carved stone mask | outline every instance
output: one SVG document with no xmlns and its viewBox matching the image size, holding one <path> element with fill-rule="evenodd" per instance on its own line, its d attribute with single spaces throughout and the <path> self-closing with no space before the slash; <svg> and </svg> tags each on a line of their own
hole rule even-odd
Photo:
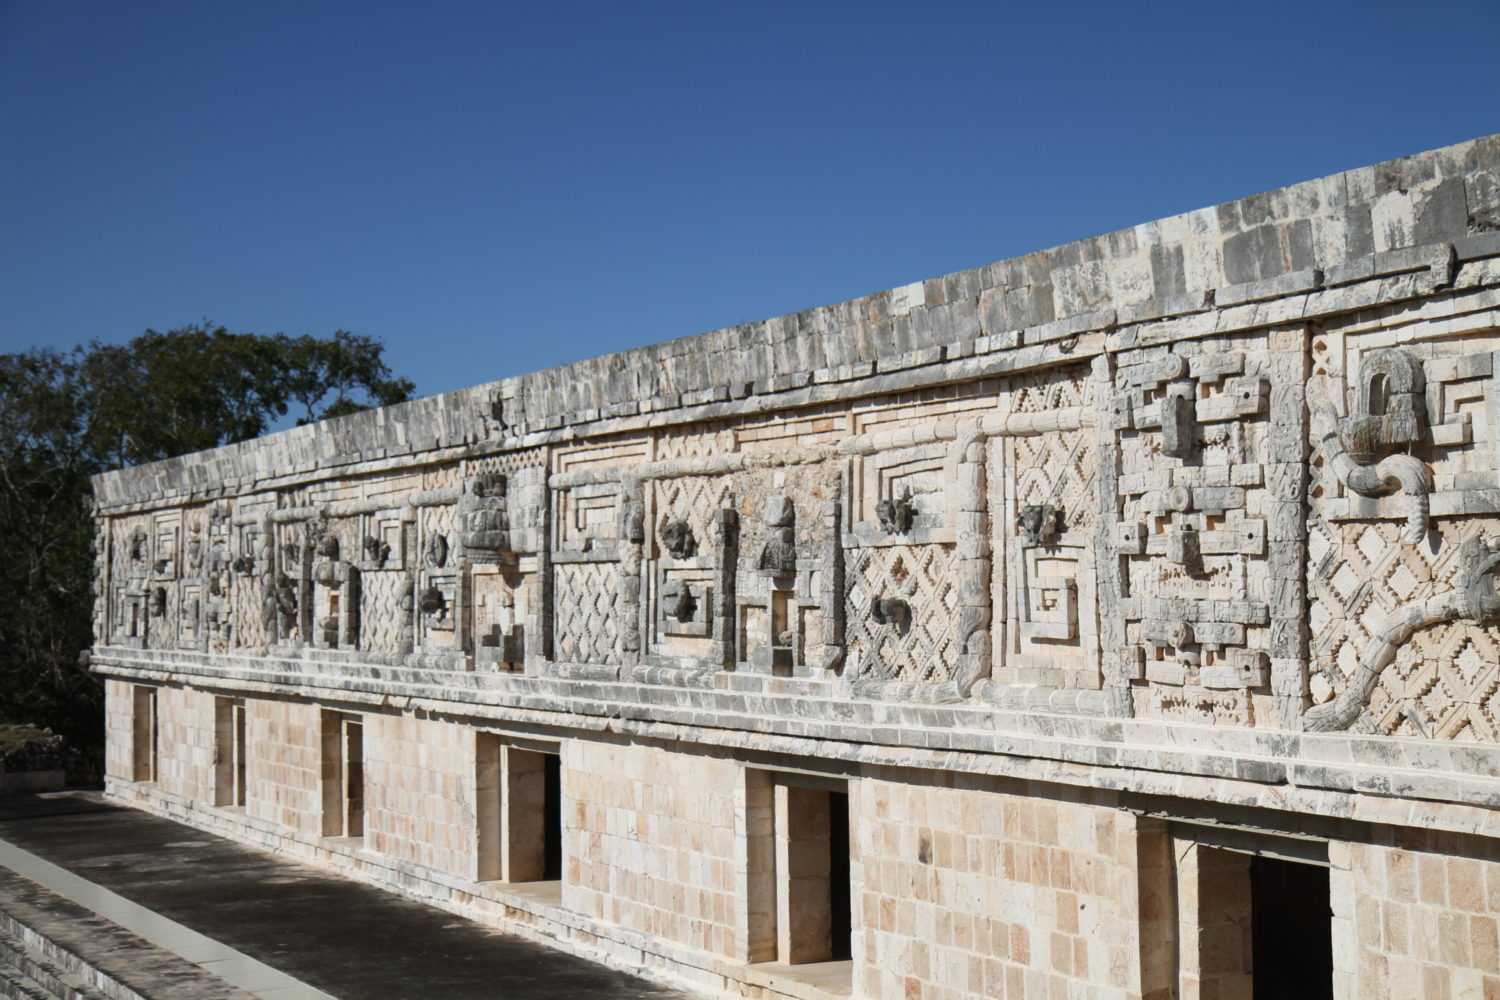
<svg viewBox="0 0 1500 1000">
<path fill-rule="evenodd" d="M 1465 617 L 1484 625 L 1500 624 L 1500 539 L 1485 540 L 1476 536 L 1465 542 L 1460 552 L 1460 585 L 1464 592 Z"/>
<path fill-rule="evenodd" d="M 911 623 L 911 609 L 905 601 L 899 599 L 881 598 L 873 602 L 871 608 L 871 618 L 878 624 L 884 625 L 889 624 L 895 626 L 900 632 L 904 633 L 909 630 Z"/>
<path fill-rule="evenodd" d="M 692 557 L 696 551 L 696 541 L 690 526 L 684 520 L 676 519 L 665 523 L 660 530 L 660 538 L 663 544 L 672 557 L 680 559 Z"/>
<path fill-rule="evenodd" d="M 1049 504 L 1024 506 L 1017 518 L 1017 526 L 1023 543 L 1028 546 L 1049 545 L 1055 541 L 1061 529 L 1061 510 Z"/>
<path fill-rule="evenodd" d="M 885 531 L 892 534 L 905 534 L 910 531 L 916 508 L 908 494 L 899 498 L 885 499 L 878 502 L 876 508 L 876 514 L 880 524 Z"/>
<path fill-rule="evenodd" d="M 1350 402 L 1349 416 L 1340 421 L 1338 429 L 1340 442 L 1356 464 L 1368 465 L 1421 439 L 1425 428 L 1424 374 L 1421 361 L 1399 349 L 1390 348 L 1370 351 L 1361 359 L 1357 384 Z"/>
<path fill-rule="evenodd" d="M 424 615 L 433 616 L 440 616 L 446 607 L 446 602 L 441 591 L 436 586 L 430 586 L 421 593 L 419 601 L 419 608 Z"/>
<path fill-rule="evenodd" d="M 365 536 L 363 543 L 365 557 L 379 566 L 383 567 L 390 554 L 390 548 L 389 544 L 373 536 Z"/>
<path fill-rule="evenodd" d="M 665 615 L 684 623 L 692 621 L 696 609 L 697 601 L 687 583 L 674 580 L 666 582 L 662 591 L 662 608 Z"/>
<path fill-rule="evenodd" d="M 470 491 L 476 496 L 486 498 L 503 497 L 507 494 L 508 482 L 506 476 L 500 473 L 482 473 L 471 478 L 469 482 Z"/>
</svg>

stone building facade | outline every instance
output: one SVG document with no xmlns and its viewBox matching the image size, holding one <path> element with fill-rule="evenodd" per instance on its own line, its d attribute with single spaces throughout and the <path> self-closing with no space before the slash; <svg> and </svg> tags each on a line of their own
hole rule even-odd
<svg viewBox="0 0 1500 1000">
<path fill-rule="evenodd" d="M 99 477 L 95 667 L 108 684 L 108 791 L 116 799 L 306 860 L 704 994 L 807 998 L 1500 997 L 1500 397 L 1500 136 L 1298 185 L 833 306 L 564 366 Z"/>
</svg>

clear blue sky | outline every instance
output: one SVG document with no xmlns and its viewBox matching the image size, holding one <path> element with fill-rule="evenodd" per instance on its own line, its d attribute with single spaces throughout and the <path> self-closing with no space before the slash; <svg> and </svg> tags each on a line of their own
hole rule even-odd
<svg viewBox="0 0 1500 1000">
<path fill-rule="evenodd" d="M 429 394 L 622 348 L 822 305 L 1337 171 L 1500 131 L 1500 2 L 1015 3 L 983 2 L 502 3 L 279 0 L 0 0 L 0 350 L 126 338 L 207 318 L 240 331 L 328 334 L 341 327 L 383 339 L 391 365 Z"/>
</svg>

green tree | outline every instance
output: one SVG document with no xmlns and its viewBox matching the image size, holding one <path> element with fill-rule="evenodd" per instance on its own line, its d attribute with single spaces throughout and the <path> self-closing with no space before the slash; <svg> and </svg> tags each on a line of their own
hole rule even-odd
<svg viewBox="0 0 1500 1000">
<path fill-rule="evenodd" d="M 90 475 L 241 440 L 263 434 L 296 405 L 299 424 L 407 400 L 415 386 L 389 372 L 379 341 L 339 330 L 331 338 L 237 333 L 205 323 L 163 332 L 149 330 L 124 345 L 93 343 L 66 354 L 47 349 L 0 355 L 0 722 L 31 722 L 54 729 L 96 758 L 102 747 L 101 687 L 79 659 L 91 643 L 93 562 Z"/>
</svg>

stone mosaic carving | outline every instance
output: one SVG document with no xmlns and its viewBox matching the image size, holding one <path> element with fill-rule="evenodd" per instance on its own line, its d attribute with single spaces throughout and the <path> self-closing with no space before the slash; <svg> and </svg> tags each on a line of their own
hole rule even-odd
<svg viewBox="0 0 1500 1000">
<path fill-rule="evenodd" d="M 939 684 L 952 680 L 960 651 L 953 620 L 958 603 L 957 585 L 952 572 L 953 546 L 932 544 L 867 547 L 851 553 L 846 570 L 849 588 L 846 615 L 850 652 L 858 677 L 912 684 Z M 899 622 L 909 618 L 909 628 L 902 629 Z M 898 604 L 910 609 L 904 614 L 897 609 Z"/>
<path fill-rule="evenodd" d="M 1438 245 L 1373 256 L 1369 262 L 1181 292 L 1133 304 L 1065 314 L 1017 312 L 1021 326 L 991 327 L 1023 290 L 914 285 L 867 315 L 879 324 L 989 297 L 958 339 L 858 362 L 833 360 L 863 332 L 808 371 L 604 402 L 642 371 L 596 385 L 487 387 L 465 412 L 480 422 L 437 449 L 400 439 L 344 480 L 292 462 L 278 485 L 143 497 L 105 511 L 101 631 L 121 646 L 228 653 L 275 644 L 433 669 L 547 672 L 553 662 L 746 673 L 854 683 L 864 697 L 997 702 L 1039 698 L 1066 710 L 1264 727 L 1492 733 L 1484 675 L 1468 668 L 1500 631 L 1473 613 L 1457 553 L 1470 537 L 1500 535 L 1493 385 L 1499 336 L 1477 319 L 1462 331 L 1401 304 L 1469 293 L 1495 281 L 1493 257 Z M 1050 304 L 1091 301 L 1076 261 Z M 675 361 L 649 378 L 697 378 Z M 555 413 L 554 389 L 578 406 Z"/>
<path fill-rule="evenodd" d="M 506 476 L 497 472 L 489 472 L 470 477 L 465 483 L 464 491 L 459 504 L 459 516 L 462 527 L 461 542 L 466 557 L 472 561 L 492 560 L 505 560 L 512 557 Z"/>
</svg>

